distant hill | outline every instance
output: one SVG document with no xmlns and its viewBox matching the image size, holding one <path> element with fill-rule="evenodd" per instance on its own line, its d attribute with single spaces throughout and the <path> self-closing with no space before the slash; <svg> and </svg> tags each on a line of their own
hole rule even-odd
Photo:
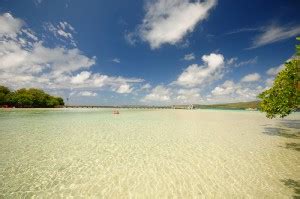
<svg viewBox="0 0 300 199">
<path fill-rule="evenodd" d="M 204 105 L 194 105 L 194 108 L 205 109 L 241 109 L 241 110 L 250 108 L 254 109 L 258 109 L 259 105 L 259 101 L 252 101 L 250 102 L 246 102 L 230 103 L 222 104 Z"/>
</svg>

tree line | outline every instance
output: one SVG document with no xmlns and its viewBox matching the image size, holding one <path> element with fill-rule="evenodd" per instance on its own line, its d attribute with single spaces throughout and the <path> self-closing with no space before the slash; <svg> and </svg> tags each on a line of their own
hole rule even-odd
<svg viewBox="0 0 300 199">
<path fill-rule="evenodd" d="M 27 89 L 23 88 L 15 91 L 12 91 L 7 87 L 0 85 L 0 107 L 6 106 L 10 107 L 25 108 L 48 108 L 59 107 L 64 105 L 64 100 L 60 97 L 51 96 L 40 89 L 32 88 Z"/>
</svg>

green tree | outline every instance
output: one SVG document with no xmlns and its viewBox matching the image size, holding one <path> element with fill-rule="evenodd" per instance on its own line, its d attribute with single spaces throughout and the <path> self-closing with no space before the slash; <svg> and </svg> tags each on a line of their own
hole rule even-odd
<svg viewBox="0 0 300 199">
<path fill-rule="evenodd" d="M 261 93 L 258 97 L 263 100 L 260 103 L 260 110 L 266 113 L 267 118 L 273 118 L 279 116 L 282 118 L 288 115 L 292 112 L 297 110 L 299 108 L 300 100 L 300 96 L 299 92 L 300 88 L 300 74 L 299 76 L 300 68 L 300 61 L 299 57 L 300 51 L 300 45 L 296 46 L 297 53 L 296 57 L 292 60 L 285 63 L 285 68 L 277 75 L 271 88 Z M 300 40 L 299 38 L 296 39 Z"/>
<path fill-rule="evenodd" d="M 9 89 L 3 86 L 0 86 L 0 105 L 4 105 L 6 104 L 12 106 L 23 108 L 31 108 L 46 107 L 50 108 L 64 105 L 64 100 L 60 97 L 55 97 L 50 95 L 46 93 L 42 90 L 33 88 L 27 89 L 23 88 L 18 90 L 14 92 L 10 92 Z"/>
<path fill-rule="evenodd" d="M 27 90 L 28 94 L 32 96 L 33 102 L 33 107 L 45 107 L 46 102 L 49 95 L 42 90 L 33 88 L 31 88 Z"/>
<path fill-rule="evenodd" d="M 0 105 L 7 105 L 8 103 L 8 96 L 10 92 L 9 88 L 0 85 Z"/>
<path fill-rule="evenodd" d="M 64 106 L 64 100 L 60 97 L 55 98 L 57 99 L 58 103 L 58 105 L 63 106 Z"/>
<path fill-rule="evenodd" d="M 15 92 L 12 96 L 12 100 L 13 104 L 17 107 L 25 108 L 29 108 L 33 106 L 33 100 L 34 100 L 32 95 L 24 88 L 22 89 L 20 89 Z"/>
<path fill-rule="evenodd" d="M 300 56 L 300 45 L 296 45 L 296 50 L 297 56 Z M 299 41 L 300 41 L 300 37 L 295 38 Z"/>
</svg>

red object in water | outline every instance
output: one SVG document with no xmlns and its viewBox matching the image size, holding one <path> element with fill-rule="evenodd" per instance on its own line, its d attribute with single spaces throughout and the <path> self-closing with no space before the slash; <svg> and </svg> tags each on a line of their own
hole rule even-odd
<svg viewBox="0 0 300 199">
<path fill-rule="evenodd" d="M 119 111 L 118 110 L 114 110 L 113 113 L 114 114 L 119 114 Z"/>
</svg>

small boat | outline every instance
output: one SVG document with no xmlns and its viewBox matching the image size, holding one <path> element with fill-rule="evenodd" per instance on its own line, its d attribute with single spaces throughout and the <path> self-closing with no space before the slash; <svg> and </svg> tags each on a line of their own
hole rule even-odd
<svg viewBox="0 0 300 199">
<path fill-rule="evenodd" d="M 120 114 L 118 110 L 113 110 L 113 114 Z"/>
</svg>

